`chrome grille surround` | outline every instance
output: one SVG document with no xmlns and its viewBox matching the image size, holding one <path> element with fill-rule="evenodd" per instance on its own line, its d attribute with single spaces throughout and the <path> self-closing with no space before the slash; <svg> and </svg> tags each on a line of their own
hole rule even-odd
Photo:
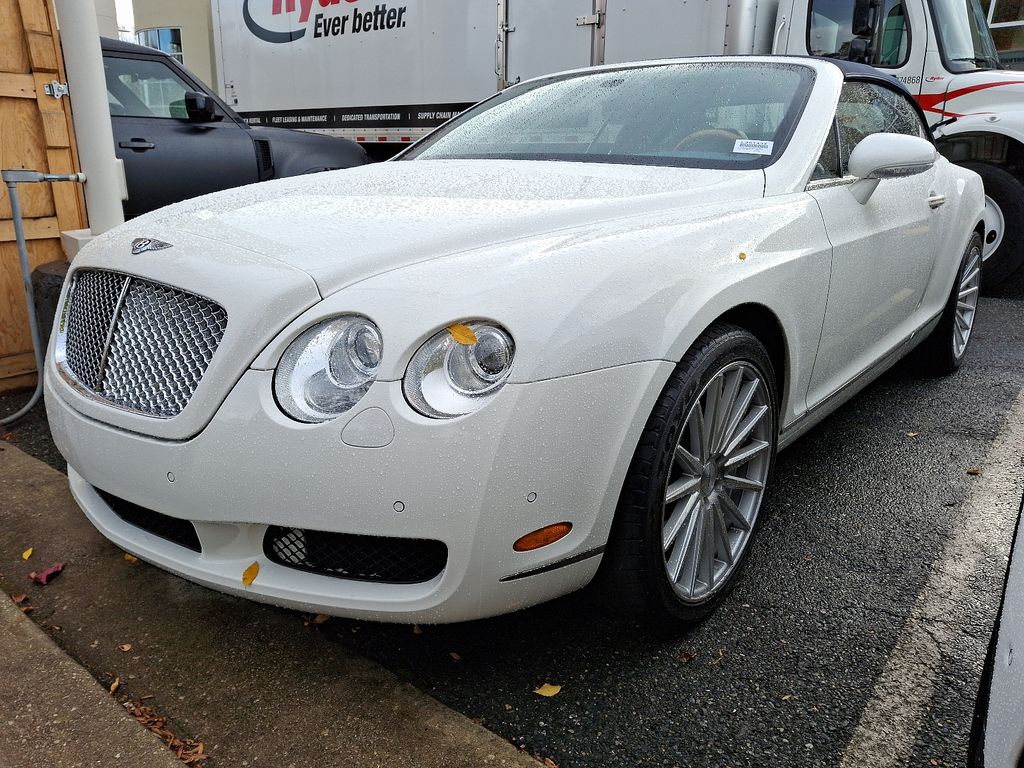
<svg viewBox="0 0 1024 768">
<path fill-rule="evenodd" d="M 75 272 L 61 311 L 55 349 L 55 361 L 63 377 L 83 394 L 122 409 L 160 418 L 173 418 L 185 408 L 206 371 L 222 339 L 227 323 L 227 313 L 220 305 L 201 296 L 127 274 L 105 270 L 85 269 Z"/>
</svg>

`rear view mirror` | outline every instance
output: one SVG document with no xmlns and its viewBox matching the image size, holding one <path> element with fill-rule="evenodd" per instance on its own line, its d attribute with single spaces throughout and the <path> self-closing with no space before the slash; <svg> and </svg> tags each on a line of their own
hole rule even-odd
<svg viewBox="0 0 1024 768">
<path fill-rule="evenodd" d="M 850 189 L 860 204 L 866 204 L 881 180 L 920 174 L 933 167 L 937 157 L 937 151 L 932 143 L 920 137 L 885 133 L 867 135 L 853 150 L 848 161 L 849 174 L 860 179 Z"/>
<path fill-rule="evenodd" d="M 219 111 L 215 101 L 210 95 L 196 92 L 189 91 L 184 94 L 186 112 L 189 122 L 206 123 L 220 120 L 224 117 Z"/>
</svg>

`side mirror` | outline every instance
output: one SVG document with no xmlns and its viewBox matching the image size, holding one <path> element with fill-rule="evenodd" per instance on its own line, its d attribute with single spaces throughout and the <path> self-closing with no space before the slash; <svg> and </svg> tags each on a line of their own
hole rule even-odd
<svg viewBox="0 0 1024 768">
<path fill-rule="evenodd" d="M 877 8 L 876 0 L 855 0 L 851 22 L 852 34 L 857 37 L 865 37 L 869 38 L 874 37 Z"/>
<path fill-rule="evenodd" d="M 848 173 L 860 179 L 850 188 L 855 198 L 862 204 L 866 204 L 881 180 L 915 175 L 925 172 L 933 167 L 939 154 L 932 143 L 919 137 L 885 133 L 867 135 L 852 151 L 848 164 Z"/>
<path fill-rule="evenodd" d="M 208 123 L 223 119 L 223 115 L 219 111 L 213 98 L 207 94 L 189 91 L 184 94 L 186 113 L 189 121 L 196 123 Z"/>
</svg>

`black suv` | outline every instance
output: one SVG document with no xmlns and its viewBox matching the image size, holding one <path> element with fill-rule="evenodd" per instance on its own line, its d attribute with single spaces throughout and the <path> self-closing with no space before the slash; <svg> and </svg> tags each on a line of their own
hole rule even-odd
<svg viewBox="0 0 1024 768">
<path fill-rule="evenodd" d="M 206 193 L 265 180 L 367 164 L 367 153 L 357 144 L 348 140 L 278 128 L 251 126 L 170 55 L 148 47 L 101 38 L 116 156 L 123 160 L 129 197 L 123 204 L 126 219 L 169 204 Z"/>
</svg>

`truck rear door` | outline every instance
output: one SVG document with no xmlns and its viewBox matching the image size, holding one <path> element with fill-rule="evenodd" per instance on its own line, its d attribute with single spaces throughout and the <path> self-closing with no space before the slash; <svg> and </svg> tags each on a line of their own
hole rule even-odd
<svg viewBox="0 0 1024 768">
<path fill-rule="evenodd" d="M 507 79 L 510 84 L 549 73 L 589 66 L 592 62 L 592 46 L 596 19 L 592 0 L 560 0 L 556 3 L 549 3 L 542 0 L 505 0 L 508 21 L 505 37 L 507 49 Z"/>
</svg>

